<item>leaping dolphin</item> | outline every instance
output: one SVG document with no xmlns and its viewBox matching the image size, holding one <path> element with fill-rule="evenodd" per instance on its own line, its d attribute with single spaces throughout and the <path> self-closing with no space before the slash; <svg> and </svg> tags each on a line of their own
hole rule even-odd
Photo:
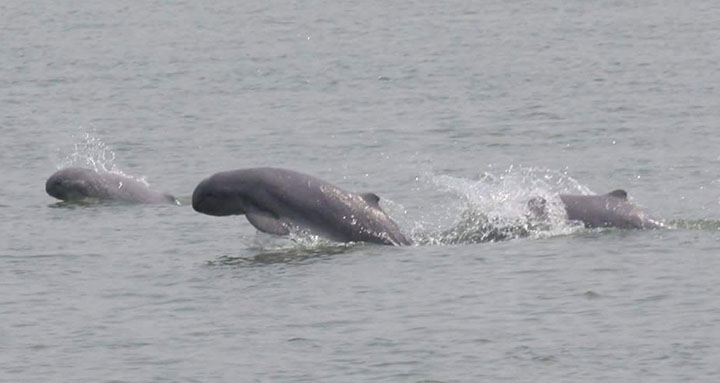
<svg viewBox="0 0 720 383">
<path fill-rule="evenodd" d="M 193 192 L 192 201 L 193 208 L 198 212 L 214 216 L 245 215 L 249 222 L 260 231 L 278 235 L 286 235 L 296 228 L 340 242 L 368 242 L 389 245 L 411 245 L 411 241 L 403 235 L 397 225 L 379 206 L 379 197 L 373 193 L 359 194 L 348 192 L 323 180 L 301 173 L 285 169 L 264 167 L 234 170 L 216 173 L 200 182 Z"/>
<path fill-rule="evenodd" d="M 627 229 L 654 229 L 666 227 L 661 221 L 649 217 L 635 205 L 628 201 L 626 191 L 619 189 L 603 195 L 582 195 L 560 194 L 559 196 L 569 220 L 582 222 L 586 228 L 598 228 L 613 227 Z M 537 216 L 546 216 L 547 212 L 545 198 L 535 197 L 528 202 L 531 213 Z"/>
<path fill-rule="evenodd" d="M 50 176 L 46 182 L 46 192 L 53 197 L 65 201 L 79 201 L 91 199 L 102 201 L 114 201 L 126 203 L 166 203 L 179 204 L 174 197 L 168 194 L 164 194 L 150 190 L 146 185 L 130 177 L 110 172 L 97 172 L 90 169 L 75 167 L 69 167 L 60 170 Z"/>
</svg>

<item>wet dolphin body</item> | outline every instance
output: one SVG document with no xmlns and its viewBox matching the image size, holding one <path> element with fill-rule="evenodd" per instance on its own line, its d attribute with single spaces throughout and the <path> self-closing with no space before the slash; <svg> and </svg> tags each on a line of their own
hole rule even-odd
<svg viewBox="0 0 720 383">
<path fill-rule="evenodd" d="M 577 195 L 563 194 L 559 195 L 569 220 L 582 222 L 586 228 L 596 228 L 613 227 L 627 229 L 653 229 L 665 227 L 662 222 L 649 217 L 635 205 L 628 201 L 626 191 L 619 189 L 603 195 Z M 537 197 L 530 200 L 528 204 L 532 213 L 541 215 L 546 214 L 544 199 Z"/>
<path fill-rule="evenodd" d="M 97 172 L 90 169 L 75 167 L 69 167 L 60 170 L 50 176 L 46 182 L 46 192 L 53 197 L 65 201 L 80 201 L 87 200 L 114 201 L 126 203 L 166 203 L 179 204 L 173 196 L 152 191 L 144 184 L 130 177 L 108 172 Z"/>
<path fill-rule="evenodd" d="M 288 235 L 291 229 L 298 228 L 340 242 L 369 242 L 388 245 L 408 245 L 412 242 L 401 233 L 397 225 L 379 206 L 379 197 L 372 193 L 361 194 L 351 193 L 320 179 L 290 170 L 275 168 L 251 168 L 216 173 L 200 182 L 193 192 L 192 200 L 193 208 L 200 213 L 217 216 L 238 215 L 244 214 L 250 223 L 260 231 L 278 235 Z"/>
</svg>

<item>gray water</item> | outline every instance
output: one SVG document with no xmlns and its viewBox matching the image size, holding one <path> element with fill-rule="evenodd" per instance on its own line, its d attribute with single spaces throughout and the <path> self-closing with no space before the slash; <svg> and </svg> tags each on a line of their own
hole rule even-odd
<svg viewBox="0 0 720 383">
<path fill-rule="evenodd" d="M 720 137 L 720 7 L 713 1 L 531 2 L 527 1 L 441 2 L 207 2 L 133 1 L 107 2 L 6 0 L 0 4 L 0 234 L 0 382 L 610 382 L 714 382 L 720 379 L 720 256 Z M 220 218 L 197 214 L 186 204 L 197 182 L 216 171 L 253 166 L 287 167 L 320 177 L 349 190 L 377 192 L 383 206 L 420 245 L 401 247 L 280 239 L 259 233 L 242 217 Z M 534 194 L 602 193 L 621 187 L 651 215 L 667 220 L 668 230 L 587 230 L 561 221 L 529 235 L 496 242 L 448 241 L 438 234 L 456 226 L 473 235 L 474 217 L 512 224 L 522 217 L 522 203 Z M 44 182 L 57 168 L 70 165 L 106 168 L 147 180 L 153 189 L 176 194 L 186 206 L 62 205 L 44 193 Z"/>
</svg>

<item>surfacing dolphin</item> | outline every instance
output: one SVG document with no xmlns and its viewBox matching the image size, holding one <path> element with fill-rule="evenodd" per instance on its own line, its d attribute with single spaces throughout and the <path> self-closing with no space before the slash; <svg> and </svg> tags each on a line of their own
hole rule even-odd
<svg viewBox="0 0 720 383">
<path fill-rule="evenodd" d="M 85 201 L 89 200 L 108 201 L 114 201 L 126 203 L 164 203 L 179 204 L 175 198 L 168 194 L 164 194 L 150 190 L 146 185 L 130 177 L 110 172 L 97 172 L 90 169 L 75 167 L 69 167 L 60 170 L 50 176 L 46 182 L 46 192 L 53 197 L 65 201 Z"/>
<path fill-rule="evenodd" d="M 628 201 L 626 191 L 619 189 L 603 195 L 582 195 L 560 194 L 559 196 L 569 220 L 582 222 L 586 228 L 604 228 L 611 227 L 627 229 L 650 229 L 665 228 L 664 224 L 660 221 L 649 217 L 635 205 Z M 543 216 L 547 214 L 545 198 L 537 197 L 530 200 L 528 204 L 531 212 L 537 216 Z"/>
<path fill-rule="evenodd" d="M 403 235 L 397 225 L 379 206 L 379 197 L 373 193 L 359 194 L 348 192 L 323 180 L 301 173 L 285 169 L 264 167 L 234 170 L 216 173 L 200 182 L 193 192 L 192 201 L 193 208 L 198 212 L 214 216 L 245 215 L 249 222 L 260 231 L 278 235 L 286 235 L 296 228 L 339 242 L 368 242 L 389 245 L 411 245 L 411 241 Z"/>
</svg>

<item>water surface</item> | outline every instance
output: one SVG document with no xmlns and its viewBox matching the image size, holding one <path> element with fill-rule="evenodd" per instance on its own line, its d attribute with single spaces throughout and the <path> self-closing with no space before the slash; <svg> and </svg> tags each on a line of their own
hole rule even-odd
<svg viewBox="0 0 720 383">
<path fill-rule="evenodd" d="M 211 3 L 163 2 L 84 3 L 75 1 L 30 3 L 11 0 L 0 5 L 0 166 L 0 287 L 0 380 L 11 382 L 539 382 L 587 381 L 716 382 L 720 374 L 719 234 L 720 204 L 719 158 L 720 9 L 712 0 L 681 4 L 659 1 L 584 3 L 505 1 L 388 4 L 384 2 Z M 199 215 L 186 205 L 196 183 L 216 171 L 251 166 L 279 166 L 306 172 L 350 190 L 377 192 L 384 207 L 421 245 L 401 248 L 359 244 L 345 245 L 279 239 L 257 233 L 243 217 L 221 218 Z M 586 230 L 560 222 L 529 236 L 488 243 L 442 241 L 438 233 L 480 217 L 507 224 L 523 217 L 523 201 L 535 194 L 551 196 L 561 192 L 602 193 L 622 188 L 650 214 L 666 219 L 674 229 L 650 231 Z M 153 189 L 176 194 L 186 206 L 60 205 L 44 193 L 44 180 L 60 166 L 106 167 L 147 181 Z"/>
</svg>

